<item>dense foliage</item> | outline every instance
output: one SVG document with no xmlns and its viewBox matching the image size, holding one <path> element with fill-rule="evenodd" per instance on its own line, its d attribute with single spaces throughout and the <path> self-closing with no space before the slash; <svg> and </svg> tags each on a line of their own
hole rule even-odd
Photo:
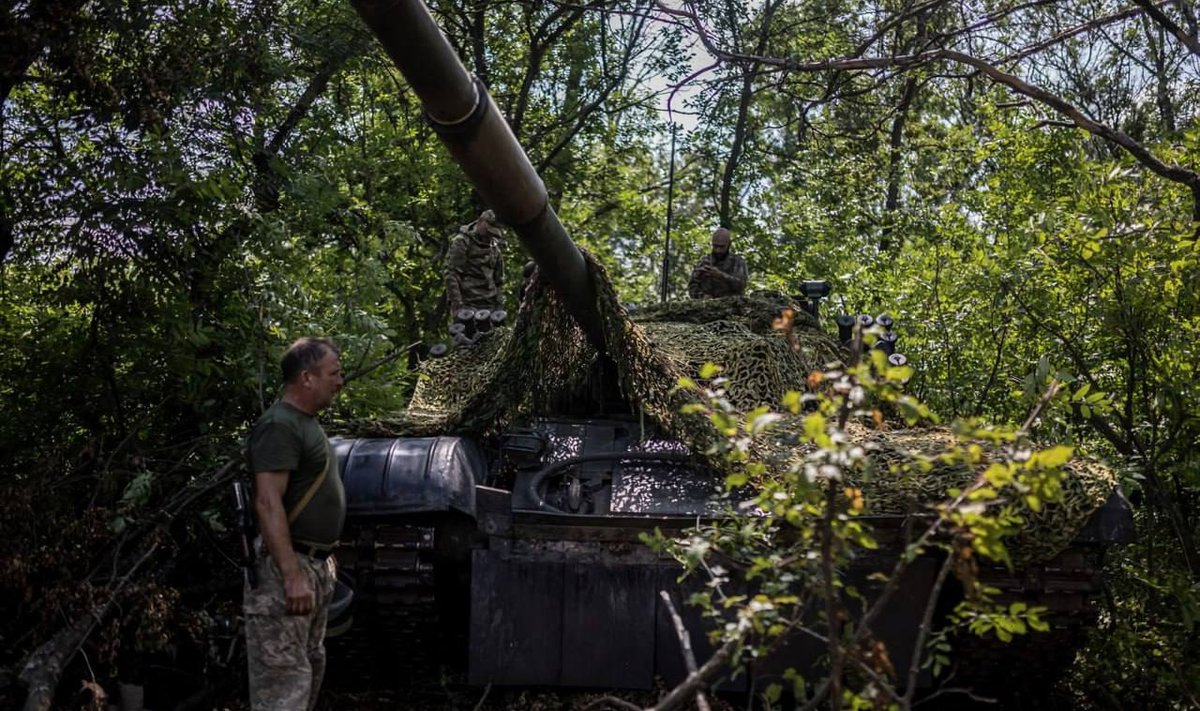
<svg viewBox="0 0 1200 711">
<path fill-rule="evenodd" d="M 1105 622 L 1073 670 L 1068 689 L 1081 708 L 1200 706 L 1200 568 L 1196 540 L 1200 501 L 1199 264 L 1194 157 L 1200 148 L 1197 18 L 1193 3 L 900 3 L 845 0 L 683 3 L 612 0 L 575 4 L 442 0 L 431 7 L 467 66 L 485 81 L 540 172 L 568 229 L 607 266 L 626 302 L 656 301 L 668 200 L 669 118 L 658 110 L 677 81 L 697 90 L 674 96 L 672 119 L 682 118 L 673 192 L 671 286 L 677 299 L 714 223 L 729 222 L 752 271 L 752 287 L 792 291 L 801 278 L 827 278 L 847 311 L 893 312 L 904 325 L 901 347 L 916 365 L 911 390 L 947 420 L 970 415 L 1004 423 L 1023 418 L 1053 378 L 1070 384 L 1071 406 L 1045 413 L 1033 434 L 1108 458 L 1138 509 L 1139 543 L 1118 552 Z M 9 504 L 0 530 L 1 665 L 16 669 L 33 649 L 119 588 L 125 615 L 91 636 L 89 659 L 97 678 L 136 675 L 143 654 L 220 658 L 219 595 L 187 571 L 201 565 L 236 583 L 236 570 L 215 544 L 223 524 L 214 504 L 186 506 L 237 449 L 243 427 L 275 396 L 277 355 L 289 339 L 308 332 L 331 336 L 343 346 L 350 383 L 332 416 L 378 416 L 403 407 L 425 348 L 442 334 L 441 263 L 451 233 L 482 206 L 421 117 L 416 99 L 345 3 L 29 0 L 0 13 L 0 404 L 0 488 Z M 166 549 L 176 564 L 130 588 L 126 573 Z M 505 248 L 510 276 L 526 261 L 514 239 Z"/>
</svg>

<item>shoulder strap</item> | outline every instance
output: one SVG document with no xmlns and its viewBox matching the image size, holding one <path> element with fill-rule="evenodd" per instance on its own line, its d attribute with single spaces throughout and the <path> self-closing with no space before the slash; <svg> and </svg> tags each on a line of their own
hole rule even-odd
<svg viewBox="0 0 1200 711">
<path fill-rule="evenodd" d="M 288 513 L 287 518 L 289 526 L 308 505 L 326 478 L 328 474 L 333 457 L 333 453 L 330 448 L 327 439 L 325 449 L 326 451 L 326 460 L 325 465 L 321 473 L 311 486 L 307 490 L 304 495 Z"/>
</svg>

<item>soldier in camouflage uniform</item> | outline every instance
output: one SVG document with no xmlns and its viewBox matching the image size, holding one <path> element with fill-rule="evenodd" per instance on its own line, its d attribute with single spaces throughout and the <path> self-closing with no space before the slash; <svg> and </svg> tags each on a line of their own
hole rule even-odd
<svg viewBox="0 0 1200 711">
<path fill-rule="evenodd" d="M 446 259 L 446 293 L 451 315 L 463 308 L 482 309 L 497 309 L 502 307 L 503 260 L 499 243 L 499 236 L 494 213 L 490 210 L 485 210 L 474 223 L 461 227 L 451 244 Z"/>
<path fill-rule="evenodd" d="M 691 298 L 696 299 L 740 295 L 744 292 L 748 279 L 748 270 L 745 262 L 741 257 L 730 253 L 731 233 L 726 227 L 720 227 L 712 233 L 711 244 L 711 254 L 704 256 L 692 272 L 688 288 Z"/>
<path fill-rule="evenodd" d="M 328 609 L 335 585 L 335 563 L 331 554 L 339 538 L 345 516 L 345 495 L 333 450 L 315 415 L 330 405 L 344 383 L 338 353 L 331 341 L 303 337 L 286 350 L 281 363 L 285 385 L 282 397 L 261 416 L 249 436 L 247 451 L 250 469 L 255 478 L 255 507 L 261 539 L 258 545 L 257 587 L 246 586 L 244 602 L 251 708 L 255 711 L 309 711 L 315 707 L 325 667 L 324 639 Z"/>
</svg>

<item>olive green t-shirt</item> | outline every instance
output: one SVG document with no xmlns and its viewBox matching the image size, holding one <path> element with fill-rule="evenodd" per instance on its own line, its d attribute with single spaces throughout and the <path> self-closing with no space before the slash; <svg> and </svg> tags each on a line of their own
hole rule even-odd
<svg viewBox="0 0 1200 711">
<path fill-rule="evenodd" d="M 342 530 L 346 506 L 345 493 L 332 447 L 316 418 L 281 400 L 275 403 L 259 418 L 249 437 L 247 450 L 250 472 L 285 471 L 289 473 L 283 504 L 286 512 L 290 513 L 321 474 L 329 459 L 329 470 L 319 489 L 289 527 L 294 542 L 324 546 L 336 544 Z"/>
</svg>

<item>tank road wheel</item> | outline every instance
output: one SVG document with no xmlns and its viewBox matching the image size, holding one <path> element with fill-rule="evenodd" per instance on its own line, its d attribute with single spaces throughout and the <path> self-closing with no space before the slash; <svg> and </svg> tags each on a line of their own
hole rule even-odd
<svg viewBox="0 0 1200 711">
<path fill-rule="evenodd" d="M 338 549 L 338 563 L 356 583 L 353 624 L 347 632 L 327 641 L 330 685 L 345 689 L 382 688 L 410 688 L 438 678 L 441 658 L 434 576 L 435 527 L 431 526 L 381 524 L 363 526 L 355 534 L 351 545 L 344 545 Z"/>
</svg>

